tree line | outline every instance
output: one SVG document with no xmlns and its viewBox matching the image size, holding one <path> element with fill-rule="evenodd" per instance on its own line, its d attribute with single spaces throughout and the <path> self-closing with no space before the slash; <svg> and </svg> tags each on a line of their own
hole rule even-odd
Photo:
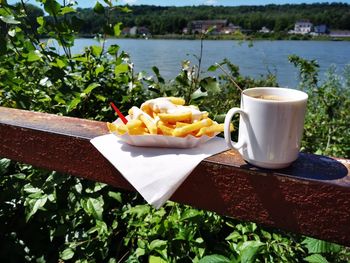
<svg viewBox="0 0 350 263">
<path fill-rule="evenodd" d="M 273 4 L 262 6 L 239 6 L 235 7 L 219 6 L 193 6 L 177 7 L 173 6 L 169 7 L 147 5 L 131 6 L 119 6 L 119 8 L 104 8 L 102 12 L 109 12 L 109 16 L 110 21 L 106 21 L 106 17 L 104 13 L 96 14 L 93 8 L 77 8 L 77 13 L 67 15 L 73 17 L 79 22 L 78 33 L 83 34 L 92 34 L 101 33 L 107 22 L 113 24 L 118 22 L 122 22 L 122 27 L 144 26 L 148 28 L 152 34 L 158 35 L 169 34 L 181 34 L 183 29 L 187 26 L 190 21 L 195 20 L 226 19 L 231 23 L 239 26 L 244 29 L 254 31 L 260 30 L 264 26 L 276 32 L 285 32 L 293 28 L 296 20 L 308 20 L 314 24 L 326 24 L 330 29 L 350 30 L 350 5 L 345 3 L 317 3 L 313 4 L 291 4 L 277 5 Z M 36 15 L 44 15 L 43 11 L 37 7 L 31 6 L 29 11 L 35 13 L 32 17 L 34 20 Z M 129 8 L 129 12 L 124 11 Z"/>
<path fill-rule="evenodd" d="M 123 23 L 124 27 L 140 26 L 144 26 L 148 27 L 152 34 L 161 34 L 182 33 L 183 28 L 187 26 L 190 21 L 195 20 L 222 19 L 226 19 L 231 23 L 241 26 L 244 29 L 256 31 L 260 29 L 264 26 L 275 31 L 287 31 L 293 28 L 296 20 L 307 19 L 316 24 L 324 24 L 333 29 L 350 29 L 350 5 L 341 3 L 318 3 L 316 4 L 302 4 L 296 5 L 292 4 L 278 5 L 254 6 L 240 6 L 236 7 L 218 6 L 202 6 L 168 7 L 142 5 L 130 7 L 131 12 L 125 13 L 118 10 L 112 11 L 111 19 Z M 100 31 L 103 17 L 97 18 L 91 9 L 78 9 L 81 18 L 84 22 L 83 33 L 95 33 Z"/>
</svg>

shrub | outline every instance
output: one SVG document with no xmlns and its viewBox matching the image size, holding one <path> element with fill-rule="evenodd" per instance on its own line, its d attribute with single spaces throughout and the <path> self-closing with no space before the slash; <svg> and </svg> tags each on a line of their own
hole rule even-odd
<svg viewBox="0 0 350 263">
<path fill-rule="evenodd" d="M 209 212 L 198 210 L 171 202 L 158 210 L 146 205 L 139 195 L 127 192 L 119 192 L 109 186 L 54 172 L 40 170 L 5 159 L 0 159 L 0 244 L 0 259 L 5 262 L 166 262 L 300 262 L 304 259 L 309 262 L 328 259 L 333 262 L 346 262 L 349 258 L 348 249 L 321 241 L 263 228 L 248 222 L 244 223 Z M 106 0 L 107 8 L 97 3 L 93 11 L 104 17 L 106 22 L 100 45 L 87 47 L 82 54 L 72 55 L 69 48 L 74 44 L 74 33 L 81 24 L 75 8 L 70 4 L 63 6 L 53 0 L 42 0 L 43 7 L 50 17 L 37 16 L 35 25 L 29 21 L 26 5 L 11 6 L 1 1 L 0 10 L 0 87 L 0 105 L 5 106 L 101 120 L 112 120 L 114 115 L 107 102 L 111 99 L 117 102 L 124 113 L 133 105 L 139 105 L 146 99 L 161 96 L 180 96 L 208 111 L 214 119 L 221 120 L 228 109 L 239 104 L 239 94 L 232 79 L 242 88 L 278 85 L 273 74 L 257 80 L 239 75 L 239 68 L 226 60 L 207 69 L 219 72 L 217 77 L 204 77 L 200 75 L 200 57 L 195 65 L 185 61 L 178 77 L 168 82 L 163 79 L 157 68 L 153 68 L 155 78 L 134 72 L 133 65 L 128 55 L 115 46 L 106 49 L 103 41 L 107 35 L 120 34 L 120 24 L 109 25 L 109 8 L 115 8 Z M 314 82 L 312 88 L 306 88 L 310 95 L 310 104 L 314 105 L 307 118 L 304 141 L 305 151 L 323 153 L 349 157 L 349 136 L 345 126 L 348 121 L 345 110 L 349 108 L 349 77 L 344 85 L 335 81 L 335 75 L 330 73 L 330 78 L 322 86 L 317 86 L 317 78 L 311 78 Z M 316 74 L 316 64 L 294 57 L 293 62 L 300 67 L 304 83 Z M 56 40 L 65 51 L 62 55 L 46 41 L 39 40 L 44 35 Z M 317 128 L 311 125 L 315 118 L 325 125 Z"/>
</svg>

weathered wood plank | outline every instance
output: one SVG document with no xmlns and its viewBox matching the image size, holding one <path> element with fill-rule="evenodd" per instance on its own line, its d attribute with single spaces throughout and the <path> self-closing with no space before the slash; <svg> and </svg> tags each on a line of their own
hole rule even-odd
<svg viewBox="0 0 350 263">
<path fill-rule="evenodd" d="M 172 200 L 199 208 L 213 211 L 228 216 L 243 220 L 253 221 L 266 226 L 278 228 L 350 246 L 350 160 L 340 159 L 308 154 L 300 154 L 299 158 L 290 168 L 274 171 L 255 168 L 244 162 L 237 152 L 233 151 L 226 152 L 204 159 L 173 196 Z M 50 170 L 54 170 L 92 180 L 106 183 L 115 187 L 135 191 L 132 187 L 120 174 L 90 143 L 90 139 L 108 132 L 105 123 L 101 122 L 59 116 L 43 113 L 25 111 L 0 107 L 0 156 L 8 158 Z"/>
</svg>

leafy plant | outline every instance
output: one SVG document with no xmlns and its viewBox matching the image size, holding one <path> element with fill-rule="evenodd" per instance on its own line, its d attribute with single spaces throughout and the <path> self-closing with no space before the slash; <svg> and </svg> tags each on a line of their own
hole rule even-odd
<svg viewBox="0 0 350 263">
<path fill-rule="evenodd" d="M 308 61 L 296 56 L 291 56 L 290 61 L 296 65 L 300 70 L 301 88 L 307 92 L 309 96 L 308 105 L 308 110 L 305 123 L 305 128 L 304 139 L 302 144 L 305 151 L 319 154 L 349 158 L 350 156 L 350 131 L 347 126 L 350 121 L 350 115 L 347 113 L 350 106 L 350 88 L 349 84 L 350 78 L 350 68 L 348 65 L 344 70 L 343 79 L 335 73 L 336 69 L 334 66 L 331 66 L 326 76 L 326 80 L 320 85 L 317 80 L 318 70 L 318 65 L 316 61 Z M 320 125 L 313 125 L 317 123 Z"/>
<path fill-rule="evenodd" d="M 132 193 L 119 191 L 109 186 L 50 171 L 44 171 L 6 159 L 0 160 L 0 260 L 6 262 L 205 262 L 316 262 L 349 262 L 350 254 L 347 248 L 278 231 L 262 228 L 253 223 L 241 222 L 209 212 L 170 202 L 158 210 L 146 205 L 140 196 Z M 70 49 L 75 39 L 75 33 L 83 24 L 72 2 L 62 5 L 53 0 L 40 0 L 49 17 L 40 12 L 28 22 L 29 8 L 23 1 L 20 5 L 9 5 L 3 0 L 0 5 L 0 105 L 5 106 L 101 120 L 111 120 L 115 115 L 108 106 L 108 100 L 115 100 L 124 113 L 133 105 L 139 105 L 146 99 L 161 96 L 183 96 L 189 102 L 200 106 L 220 122 L 229 108 L 239 105 L 240 95 L 232 79 L 243 89 L 255 86 L 277 86 L 275 75 L 269 75 L 257 80 L 240 75 L 238 67 L 227 60 L 208 68 L 209 73 L 219 72 L 217 77 L 202 75 L 200 59 L 203 54 L 199 54 L 195 66 L 189 61 L 184 62 L 179 74 L 175 79 L 168 82 L 161 76 L 157 67 L 153 68 L 155 78 L 134 72 L 134 68 L 129 56 L 115 45 L 106 49 L 104 41 L 107 36 L 119 35 L 121 24 L 110 23 L 113 7 L 110 1 L 96 4 L 94 10 L 97 19 L 102 19 L 105 26 L 99 33 L 100 44 L 86 48 L 81 54 L 73 55 Z M 349 156 L 348 132 L 345 127 L 349 120 L 345 110 L 349 108 L 349 95 L 350 73 L 348 67 L 345 76 L 345 82 L 339 81 L 332 70 L 328 80 L 320 86 L 317 81 L 317 64 L 294 57 L 293 61 L 301 70 L 305 81 L 309 81 L 308 74 L 312 74 L 312 89 L 304 88 L 309 92 L 311 109 L 307 118 L 304 140 L 305 150 L 311 152 L 319 151 L 345 157 Z M 50 44 L 51 40 L 40 40 L 43 35 L 50 37 L 63 48 L 63 53 Z M 325 125 L 317 129 L 312 124 L 316 120 Z"/>
</svg>

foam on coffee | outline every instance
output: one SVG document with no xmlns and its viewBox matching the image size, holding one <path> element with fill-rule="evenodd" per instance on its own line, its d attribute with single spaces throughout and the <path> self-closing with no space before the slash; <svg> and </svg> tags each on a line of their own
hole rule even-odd
<svg viewBox="0 0 350 263">
<path fill-rule="evenodd" d="M 284 101 L 288 100 L 288 98 L 284 96 L 275 95 L 271 94 L 262 94 L 258 95 L 252 95 L 251 97 L 258 99 L 266 100 L 277 101 Z"/>
</svg>

